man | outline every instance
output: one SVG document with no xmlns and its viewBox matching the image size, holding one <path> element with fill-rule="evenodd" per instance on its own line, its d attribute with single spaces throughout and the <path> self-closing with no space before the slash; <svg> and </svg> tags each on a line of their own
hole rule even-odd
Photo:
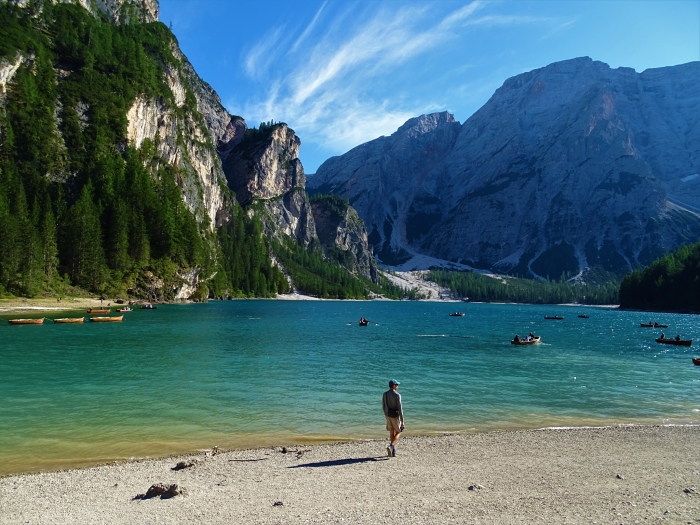
<svg viewBox="0 0 700 525">
<path fill-rule="evenodd" d="M 392 457 L 396 457 L 396 446 L 404 429 L 404 418 L 402 409 L 401 396 L 397 391 L 398 387 L 400 383 L 393 379 L 389 381 L 389 390 L 383 394 L 383 409 L 386 420 L 386 428 L 390 434 L 390 443 L 387 449 L 388 456 Z"/>
</svg>

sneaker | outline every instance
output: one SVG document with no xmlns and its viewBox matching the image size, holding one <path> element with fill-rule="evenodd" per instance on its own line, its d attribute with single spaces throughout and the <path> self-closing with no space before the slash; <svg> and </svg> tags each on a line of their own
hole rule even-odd
<svg viewBox="0 0 700 525">
<path fill-rule="evenodd" d="M 392 457 L 396 457 L 396 451 L 394 447 L 392 450 Z"/>
<path fill-rule="evenodd" d="M 392 452 L 392 448 L 390 444 L 388 447 L 387 445 L 387 453 L 389 457 L 391 457 L 393 456 Z"/>
</svg>

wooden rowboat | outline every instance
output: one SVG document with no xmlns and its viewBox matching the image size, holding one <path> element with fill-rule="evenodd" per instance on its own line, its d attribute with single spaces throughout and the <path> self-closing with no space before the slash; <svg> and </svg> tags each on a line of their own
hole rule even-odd
<svg viewBox="0 0 700 525">
<path fill-rule="evenodd" d="M 7 321 L 11 324 L 15 325 L 36 324 L 43 324 L 44 318 L 41 318 L 37 319 L 10 319 Z"/>
<path fill-rule="evenodd" d="M 511 344 L 516 345 L 528 345 L 539 344 L 540 342 L 540 336 L 536 336 L 529 341 L 522 339 L 517 340 L 519 341 L 511 340 Z"/>
<path fill-rule="evenodd" d="M 53 320 L 54 323 L 83 323 L 84 321 L 84 317 L 80 317 L 78 318 L 58 318 Z"/>
<path fill-rule="evenodd" d="M 465 313 L 459 312 L 449 313 L 450 316 L 461 316 L 459 317 L 465 316 Z"/>
<path fill-rule="evenodd" d="M 547 320 L 562 320 L 565 319 L 561 316 L 556 315 L 554 316 L 546 316 L 545 314 L 544 319 Z"/>
<path fill-rule="evenodd" d="M 584 314 L 580 314 L 579 313 L 578 318 L 589 318 L 589 316 Z"/>
<path fill-rule="evenodd" d="M 699 366 L 700 366 L 700 358 L 692 358 L 694 365 Z"/>
<path fill-rule="evenodd" d="M 664 325 L 656 323 L 640 323 L 640 327 L 662 328 L 668 328 L 668 325 Z"/>
<path fill-rule="evenodd" d="M 113 317 L 91 317 L 90 320 L 92 322 L 121 322 L 123 318 L 123 316 L 115 316 Z"/>
<path fill-rule="evenodd" d="M 657 338 L 654 340 L 658 343 L 662 344 L 666 344 L 680 346 L 691 346 L 692 342 L 692 340 L 678 340 L 670 338 Z"/>
<path fill-rule="evenodd" d="M 95 314 L 96 313 L 110 313 L 111 309 L 95 309 L 91 308 L 87 310 L 87 313 Z"/>
<path fill-rule="evenodd" d="M 131 312 L 133 311 L 130 307 L 126 306 L 127 307 L 119 308 L 118 307 L 117 312 L 123 313 L 124 312 Z"/>
</svg>

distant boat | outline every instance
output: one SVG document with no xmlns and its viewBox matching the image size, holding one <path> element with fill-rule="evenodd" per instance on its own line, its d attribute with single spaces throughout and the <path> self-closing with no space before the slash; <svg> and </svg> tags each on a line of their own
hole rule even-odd
<svg viewBox="0 0 700 525">
<path fill-rule="evenodd" d="M 511 344 L 516 345 L 531 345 L 540 343 L 540 336 L 536 336 L 528 341 L 524 339 L 520 339 L 516 341 L 515 339 L 511 340 Z"/>
<path fill-rule="evenodd" d="M 113 317 L 91 317 L 90 320 L 92 322 L 121 322 L 123 318 L 123 316 L 115 316 Z"/>
<path fill-rule="evenodd" d="M 15 325 L 34 324 L 43 324 L 44 318 L 41 318 L 37 319 L 10 319 L 7 321 L 11 324 Z"/>
<path fill-rule="evenodd" d="M 545 314 L 544 319 L 547 320 L 562 320 L 565 319 L 561 316 L 556 315 L 554 316 L 546 316 Z"/>
<path fill-rule="evenodd" d="M 589 316 L 584 314 L 580 314 L 579 313 L 578 318 L 587 318 L 585 319 L 589 318 Z"/>
<path fill-rule="evenodd" d="M 699 366 L 700 366 L 700 358 L 692 358 L 694 365 Z"/>
<path fill-rule="evenodd" d="M 125 306 L 127 307 L 119 308 L 118 307 L 117 312 L 130 312 L 134 311 L 128 306 Z"/>
<path fill-rule="evenodd" d="M 680 346 L 691 346 L 693 340 L 684 340 L 669 338 L 656 338 L 655 341 L 661 344 L 666 344 Z"/>
<path fill-rule="evenodd" d="M 80 317 L 78 318 L 61 318 L 53 319 L 54 324 L 55 323 L 83 323 L 84 321 L 84 317 Z"/>
<path fill-rule="evenodd" d="M 359 324 L 359 326 L 368 326 L 369 322 L 368 320 L 364 319 L 360 319 Z"/>
<path fill-rule="evenodd" d="M 663 325 L 655 322 L 653 323 L 640 323 L 640 327 L 644 327 L 661 328 L 668 328 L 668 325 Z"/>
<path fill-rule="evenodd" d="M 93 314 L 96 313 L 110 313 L 111 309 L 95 309 L 91 308 L 87 310 L 87 313 Z"/>
<path fill-rule="evenodd" d="M 449 313 L 450 316 L 465 316 L 465 313 L 459 312 Z"/>
<path fill-rule="evenodd" d="M 149 309 L 154 310 L 152 309 L 157 309 L 157 307 L 151 304 L 141 305 L 141 309 Z"/>
</svg>

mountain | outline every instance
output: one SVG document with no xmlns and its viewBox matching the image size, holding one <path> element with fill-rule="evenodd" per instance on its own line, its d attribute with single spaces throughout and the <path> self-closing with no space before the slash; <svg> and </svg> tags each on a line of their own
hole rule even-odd
<svg viewBox="0 0 700 525">
<path fill-rule="evenodd" d="M 26 0 L 0 0 L 0 249 L 0 293 L 30 296 L 54 292 L 64 295 L 74 286 L 96 293 L 159 300 L 244 296 L 271 296 L 288 290 L 294 275 L 284 275 L 272 252 L 272 239 L 299 244 L 303 250 L 314 250 L 317 267 L 331 264 L 325 245 L 316 234 L 311 204 L 304 190 L 304 171 L 298 158 L 299 138 L 284 123 L 249 129 L 243 118 L 228 114 L 215 91 L 197 75 L 168 28 L 158 21 L 157 0 L 82 0 L 74 2 L 37 2 Z M 355 286 L 354 297 L 364 294 L 359 281 L 339 267 L 333 270 Z M 368 245 L 360 243 L 353 246 L 366 251 L 374 265 Z M 339 232 L 347 228 L 338 222 Z"/>
<path fill-rule="evenodd" d="M 586 57 L 561 62 L 507 79 L 484 106 L 461 125 L 448 113 L 425 115 L 410 120 L 389 137 L 381 137 L 324 162 L 308 183 L 310 192 L 333 193 L 346 197 L 365 222 L 379 258 L 389 264 L 410 266 L 416 253 L 474 267 L 528 276 L 557 278 L 595 267 L 620 273 L 647 263 L 666 252 L 700 236 L 700 112 L 700 62 L 637 72 L 629 68 L 614 68 Z"/>
</svg>

